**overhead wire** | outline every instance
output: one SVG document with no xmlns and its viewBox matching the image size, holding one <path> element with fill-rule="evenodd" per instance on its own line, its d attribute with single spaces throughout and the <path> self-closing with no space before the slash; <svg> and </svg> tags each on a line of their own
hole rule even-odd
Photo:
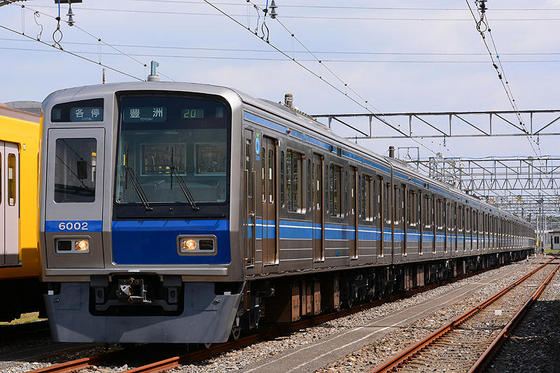
<svg viewBox="0 0 560 373">
<path fill-rule="evenodd" d="M 353 97 L 322 76 L 303 64 L 297 59 L 284 51 L 273 43 L 268 38 L 258 36 L 256 31 L 251 30 L 250 26 L 247 26 L 242 23 L 233 16 L 228 13 L 208 0 L 203 0 L 203 1 L 238 25 L 266 43 L 275 50 L 289 60 L 293 62 L 307 72 L 350 100 L 368 112 L 377 119 L 405 137 L 415 142 L 433 154 L 437 154 L 435 151 L 419 141 L 413 138 L 405 132 L 388 122 L 383 118 L 378 115 L 357 99 Z M 352 126 L 347 125 L 360 133 L 362 131 Z"/>
<path fill-rule="evenodd" d="M 537 157 L 540 157 L 540 152 L 535 148 L 534 139 L 527 129 L 523 121 L 523 119 L 519 110 L 504 69 L 499 56 L 495 42 L 491 36 L 492 42 L 494 49 L 493 53 L 486 39 L 484 32 L 491 30 L 487 19 L 485 13 L 478 10 L 479 16 L 478 20 L 468 0 L 465 1 L 476 24 L 476 28 L 480 35 L 490 58 L 493 66 L 497 73 L 501 84 L 512 107 L 521 126 L 523 131 L 526 135 L 530 145 L 533 151 Z"/>
<path fill-rule="evenodd" d="M 251 56 L 233 56 L 205 55 L 158 54 L 148 53 L 129 53 L 130 56 L 181 59 L 219 60 L 246 61 L 280 62 L 287 61 L 285 58 L 259 57 Z M 417 64 L 487 64 L 487 61 L 461 60 L 397 60 L 393 59 L 389 60 L 370 60 L 324 59 L 320 59 L 324 63 L 386 63 Z M 8 47 L 0 46 L 0 50 L 34 51 L 37 52 L 54 52 L 56 51 L 21 47 Z M 508 63 L 559 63 L 560 59 L 554 60 L 507 60 Z M 76 53 L 98 55 L 118 56 L 122 53 L 100 51 L 98 47 L 98 51 L 73 51 Z M 304 58 L 297 58 L 301 62 L 316 62 L 316 59 Z M 75 43 L 65 42 L 65 44 L 75 44 L 80 45 L 84 43 Z M 93 43 L 89 43 L 86 45 L 99 46 Z"/>
<path fill-rule="evenodd" d="M 74 23 L 71 26 L 69 21 L 60 18 L 60 9 L 58 6 L 58 17 L 49 14 L 30 7 L 25 4 L 18 4 L 13 0 L 7 0 L 9 4 L 31 11 L 35 14 L 40 14 L 55 20 L 58 22 L 57 28 L 55 32 L 61 30 L 59 25 L 60 21 L 64 22 L 70 26 L 79 30 L 84 33 L 93 38 L 98 42 L 114 50 L 120 54 L 143 66 L 145 68 L 147 68 L 147 64 L 128 54 L 110 43 L 106 42 L 105 40 Z M 64 49 L 60 44 L 61 39 L 57 42 L 55 39 L 55 48 L 62 50 Z M 163 76 L 172 81 L 174 81 L 174 79 L 167 75 L 163 73 L 159 72 L 159 74 Z M 25 35 L 25 32 L 20 34 Z"/>
<path fill-rule="evenodd" d="M 429 8 L 425 7 L 421 8 L 417 7 L 384 7 L 362 6 L 349 6 L 341 5 L 339 6 L 327 5 L 295 4 L 282 4 L 282 8 L 310 8 L 333 9 L 344 9 L 367 10 L 392 10 L 423 11 L 464 11 L 464 8 Z M 201 4 L 203 1 L 181 0 L 130 0 L 134 2 L 140 2 L 182 4 Z M 495 10 L 502 11 L 560 11 L 560 8 L 548 8 L 544 9 L 534 8 L 501 8 Z M 217 2 L 214 4 L 219 5 L 242 6 L 243 4 L 228 2 Z"/>
<path fill-rule="evenodd" d="M 380 110 L 374 106 L 365 98 L 359 93 L 346 81 L 338 74 L 325 64 L 323 59 L 321 59 L 306 46 L 280 19 L 277 14 L 274 18 L 280 25 L 290 36 L 294 40 L 317 62 L 341 83 L 347 89 L 355 95 L 360 100 L 365 104 L 366 108 L 364 108 L 372 114 L 376 113 L 368 107 L 372 107 L 375 111 L 380 112 Z M 256 7 L 258 6 L 250 0 L 246 0 L 247 2 L 252 4 Z M 422 143 L 414 139 L 413 141 L 425 147 Z M 383 118 L 383 123 L 389 125 L 389 123 Z M 381 120 L 379 116 L 375 115 L 375 119 Z M 447 149 L 444 138 L 443 147 Z M 261 9 L 261 11 L 266 13 L 265 9 Z M 394 124 L 389 126 L 394 129 Z M 437 153 L 430 149 L 433 154 Z M 411 135 L 406 137 L 412 139 Z M 428 140 L 433 144 L 435 143 L 431 140 Z M 396 126 L 400 128 L 400 123 Z"/>
<path fill-rule="evenodd" d="M 402 55 L 407 56 L 487 56 L 487 53 L 471 52 L 399 52 L 351 51 L 329 50 L 311 51 L 315 54 L 361 55 L 394 55 L 398 56 Z M 116 47 L 155 49 L 194 50 L 207 51 L 232 52 L 250 52 L 271 54 L 277 52 L 273 50 L 263 49 L 235 48 L 201 47 L 195 47 L 171 45 L 122 44 L 113 43 L 112 45 Z M 560 55 L 560 52 L 511 52 L 507 53 L 500 53 L 501 56 L 551 56 Z M 99 43 L 83 42 L 66 42 L 64 43 L 68 44 L 97 46 Z M 295 50 L 286 50 L 287 53 L 298 54 L 307 54 L 307 51 Z M 4 38 L 0 37 L 0 40 L 19 42 L 23 39 L 8 38 Z M 557 62 L 557 60 L 551 60 L 543 62 Z M 527 62 L 540 62 L 535 60 Z M 522 61 L 512 61 L 515 62 L 524 62 Z"/>
<path fill-rule="evenodd" d="M 86 61 L 106 68 L 110 70 L 129 77 L 141 81 L 145 80 L 131 74 L 108 65 L 83 56 L 81 55 L 65 49 L 61 49 L 52 44 L 50 44 L 44 41 L 35 39 L 33 37 L 18 31 L 3 25 L 0 25 L 0 28 L 5 30 L 22 36 L 35 41 L 49 47 L 53 48 L 58 51 L 63 52 Z"/>
<path fill-rule="evenodd" d="M 428 21 L 449 22 L 470 22 L 470 18 L 430 17 L 390 17 L 368 16 L 332 16 L 326 15 L 316 16 L 294 15 L 284 15 L 283 18 L 311 20 L 342 20 L 365 21 L 405 21 L 409 22 L 414 21 L 424 22 Z M 118 13 L 154 14 L 177 15 L 204 16 L 218 16 L 212 13 L 198 12 L 173 11 L 157 10 L 131 9 L 106 8 L 83 8 L 82 11 L 92 11 Z M 524 22 L 547 21 L 560 21 L 560 18 L 529 18 L 525 17 L 523 18 L 500 18 L 493 20 L 499 22 Z M 233 17 L 247 17 L 247 14 L 234 14 Z M 56 7 L 50 6 L 34 6 L 36 7 L 53 9 Z"/>
</svg>

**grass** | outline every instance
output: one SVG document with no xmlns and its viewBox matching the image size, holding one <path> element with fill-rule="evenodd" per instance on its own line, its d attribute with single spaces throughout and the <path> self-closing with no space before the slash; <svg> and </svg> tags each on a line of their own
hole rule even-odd
<svg viewBox="0 0 560 373">
<path fill-rule="evenodd" d="M 546 249 L 545 248 L 544 253 L 559 254 L 560 254 L 560 250 Z"/>
<path fill-rule="evenodd" d="M 30 313 L 26 313 L 21 315 L 20 318 L 12 320 L 11 322 L 0 322 L 0 325 L 15 325 L 28 323 L 40 321 L 46 319 L 40 318 L 39 317 L 39 312 L 32 312 Z"/>
</svg>

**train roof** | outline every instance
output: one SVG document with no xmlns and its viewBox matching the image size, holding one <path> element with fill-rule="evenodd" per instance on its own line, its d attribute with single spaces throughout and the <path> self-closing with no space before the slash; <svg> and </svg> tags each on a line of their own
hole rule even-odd
<svg viewBox="0 0 560 373">
<path fill-rule="evenodd" d="M 166 91 L 188 91 L 219 95 L 231 98 L 235 96 L 247 105 L 253 106 L 289 121 L 306 129 L 336 142 L 348 149 L 353 149 L 401 173 L 419 180 L 426 184 L 451 192 L 456 198 L 480 205 L 489 210 L 499 211 L 502 216 L 524 223 L 528 223 L 515 215 L 495 207 L 448 184 L 431 179 L 399 160 L 385 156 L 377 154 L 366 148 L 337 135 L 328 127 L 300 111 L 289 108 L 279 103 L 264 99 L 256 98 L 239 90 L 222 86 L 194 83 L 152 81 L 148 82 L 134 82 L 102 84 L 69 88 L 53 92 L 43 102 L 43 111 L 52 99 L 63 100 L 78 100 L 95 95 L 107 95 L 117 91 L 139 91 L 148 89 Z"/>
<path fill-rule="evenodd" d="M 23 120 L 31 122 L 39 123 L 40 119 L 40 114 L 36 114 L 11 108 L 4 104 L 0 104 L 0 116 L 3 116 L 11 118 Z"/>
</svg>

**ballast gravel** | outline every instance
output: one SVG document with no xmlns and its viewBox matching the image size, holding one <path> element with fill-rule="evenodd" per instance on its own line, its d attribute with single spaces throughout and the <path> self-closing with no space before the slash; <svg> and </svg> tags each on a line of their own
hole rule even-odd
<svg viewBox="0 0 560 373">
<path fill-rule="evenodd" d="M 348 331 L 407 308 L 429 300 L 470 283 L 480 282 L 485 284 L 471 296 L 457 303 L 441 309 L 418 322 L 403 326 L 396 332 L 392 332 L 382 339 L 374 341 L 367 348 L 356 352 L 319 370 L 321 372 L 346 372 L 367 371 L 377 364 L 424 336 L 522 276 L 543 262 L 543 256 L 515 263 L 427 291 L 405 299 L 385 304 L 293 333 L 290 335 L 259 343 L 237 350 L 224 353 L 206 361 L 177 368 L 173 372 L 220 372 L 242 370 L 252 364 L 262 361 L 286 351 L 295 350 L 303 346 L 307 346 L 339 333 Z M 5 355 L 0 353 L 0 372 L 19 373 L 48 366 L 52 364 L 89 356 L 119 348 L 117 345 L 94 345 L 79 351 L 63 352 L 56 354 L 49 354 L 36 359 L 10 360 L 8 351 Z M 92 367 L 82 372 L 107 372 L 124 371 L 134 366 L 134 361 L 127 365 L 121 366 Z M 501 279 L 490 283 L 484 283 L 489 279 L 497 276 Z M 16 351 L 18 346 L 10 346 Z"/>
<path fill-rule="evenodd" d="M 510 337 L 504 344 L 486 372 L 493 373 L 538 372 L 560 372 L 560 273 L 557 273 L 549 285 L 527 313 L 525 317 L 517 326 Z"/>
</svg>

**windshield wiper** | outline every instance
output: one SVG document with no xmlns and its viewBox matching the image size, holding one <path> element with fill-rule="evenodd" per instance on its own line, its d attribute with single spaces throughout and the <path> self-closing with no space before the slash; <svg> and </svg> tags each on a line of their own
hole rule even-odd
<svg viewBox="0 0 560 373">
<path fill-rule="evenodd" d="M 184 181 L 184 180 L 177 172 L 176 168 L 173 166 L 170 167 L 171 171 L 171 175 L 175 175 L 177 179 L 179 186 L 191 207 L 194 211 L 198 211 L 199 209 L 191 193 L 189 188 Z"/>
<path fill-rule="evenodd" d="M 146 196 L 144 190 L 138 180 L 132 168 L 126 165 L 124 165 L 126 172 L 127 175 L 130 176 L 131 181 L 133 186 L 139 197 L 146 211 L 152 211 L 153 209 L 150 205 Z"/>
</svg>

